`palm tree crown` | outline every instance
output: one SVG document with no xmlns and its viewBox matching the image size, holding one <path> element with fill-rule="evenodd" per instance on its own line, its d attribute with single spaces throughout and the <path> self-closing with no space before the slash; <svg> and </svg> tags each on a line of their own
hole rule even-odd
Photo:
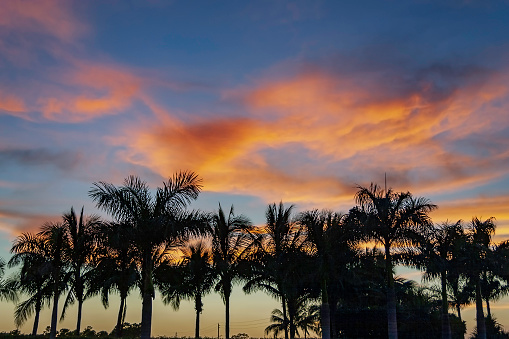
<svg viewBox="0 0 509 339">
<path fill-rule="evenodd" d="M 147 183 L 134 176 L 126 178 L 123 186 L 117 187 L 112 184 L 103 182 L 95 183 L 93 188 L 89 192 L 90 197 L 96 202 L 98 207 L 104 210 L 114 217 L 117 222 L 132 225 L 131 232 L 131 237 L 137 241 L 132 243 L 137 247 L 140 253 L 140 264 L 142 275 L 142 280 L 141 284 L 143 300 L 142 315 L 142 339 L 150 339 L 152 312 L 152 300 L 155 296 L 153 280 L 154 258 L 163 246 L 176 245 L 190 235 L 197 232 L 206 225 L 200 218 L 199 213 L 190 213 L 186 211 L 186 207 L 191 201 L 196 199 L 201 189 L 201 180 L 194 172 L 178 172 L 174 176 L 164 183 L 162 187 L 158 187 L 153 197 Z"/>
</svg>

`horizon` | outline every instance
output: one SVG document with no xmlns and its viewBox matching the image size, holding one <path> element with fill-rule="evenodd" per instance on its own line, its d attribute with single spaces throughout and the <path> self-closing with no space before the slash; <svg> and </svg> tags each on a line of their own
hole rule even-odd
<svg viewBox="0 0 509 339">
<path fill-rule="evenodd" d="M 266 205 L 281 201 L 301 211 L 317 208 L 347 213 L 353 205 L 357 185 L 385 184 L 397 191 L 410 191 L 414 196 L 427 198 L 440 207 L 430 215 L 435 223 L 496 217 L 496 242 L 509 239 L 509 36 L 509 2 L 487 1 L 381 1 L 207 2 L 125 1 L 95 2 L 49 0 L 43 2 L 5 1 L 0 17 L 0 257 L 9 260 L 12 242 L 19 233 L 37 230 L 44 222 L 57 220 L 72 207 L 106 217 L 86 194 L 94 182 L 103 181 L 120 185 L 127 175 L 137 175 L 154 189 L 179 169 L 194 171 L 203 179 L 203 191 L 191 207 L 209 211 L 234 206 L 236 214 L 244 214 L 259 226 L 264 223 Z M 253 337 L 261 337 L 272 311 L 279 303 L 261 292 L 247 296 L 236 286 L 232 300 L 232 324 L 253 324 Z M 194 310 L 185 302 L 177 313 L 156 298 L 152 334 L 193 333 Z M 112 297 L 110 308 L 105 311 L 97 298 L 84 302 L 83 328 L 91 324 L 95 330 L 111 330 L 115 324 L 117 298 Z M 214 293 L 206 298 L 202 320 L 203 335 L 217 336 L 217 323 L 224 323 L 222 300 Z M 505 297 L 492 305 L 496 319 L 509 330 L 509 299 Z M 141 299 L 132 291 L 125 321 L 140 323 Z M 13 330 L 12 303 L 2 302 L 0 332 Z M 73 328 L 74 306 L 59 327 Z M 474 324 L 472 306 L 464 310 L 470 334 Z M 402 268 L 402 274 L 420 283 L 419 274 Z M 21 329 L 28 333 L 30 319 Z M 250 332 L 232 329 L 229 333 Z M 40 332 L 45 328 L 42 316 Z"/>
</svg>

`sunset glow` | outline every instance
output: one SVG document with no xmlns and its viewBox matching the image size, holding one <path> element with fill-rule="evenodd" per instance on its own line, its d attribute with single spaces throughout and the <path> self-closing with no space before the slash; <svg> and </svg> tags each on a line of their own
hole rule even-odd
<svg viewBox="0 0 509 339">
<path fill-rule="evenodd" d="M 300 211 L 315 208 L 346 212 L 353 206 L 357 185 L 383 184 L 385 176 L 389 187 L 428 198 L 440 207 L 431 214 L 434 222 L 469 220 L 473 217 L 496 217 L 496 241 L 509 240 L 509 5 L 505 3 L 472 1 L 426 2 L 330 1 L 197 3 L 156 1 L 142 2 L 24 1 L 3 1 L 0 19 L 0 257 L 8 259 L 12 240 L 22 232 L 33 231 L 46 221 L 58 220 L 64 211 L 84 207 L 87 214 L 100 213 L 86 194 L 94 181 L 118 183 L 132 173 L 156 187 L 178 170 L 191 170 L 203 178 L 203 195 L 191 207 L 211 211 L 234 204 L 236 213 L 246 215 L 257 225 L 264 223 L 264 209 L 270 203 L 282 201 Z M 159 301 L 154 305 L 153 335 L 191 334 L 193 321 L 181 329 L 176 326 L 193 310 L 189 304 L 176 313 Z M 97 298 L 86 303 L 101 318 L 84 320 L 84 324 L 110 331 L 115 321 L 115 306 L 105 311 Z M 204 303 L 204 335 L 215 335 L 216 323 L 223 320 L 211 314 L 224 306 L 216 294 Z M 253 298 L 253 319 L 268 318 L 274 306 L 268 296 L 266 304 Z M 504 299 L 493 306 L 502 325 L 509 327 L 508 301 Z M 132 292 L 128 317 L 130 322 L 138 322 L 141 300 Z M 2 314 L 0 332 L 14 329 L 11 318 Z M 238 285 L 234 307 L 241 309 L 244 296 Z M 262 325 L 251 334 L 262 338 Z M 12 304 L 4 303 L 7 315 L 11 313 Z M 248 315 L 231 321 L 249 321 Z M 64 326 L 73 327 L 70 315 Z M 177 319 L 169 325 L 163 317 Z"/>
</svg>

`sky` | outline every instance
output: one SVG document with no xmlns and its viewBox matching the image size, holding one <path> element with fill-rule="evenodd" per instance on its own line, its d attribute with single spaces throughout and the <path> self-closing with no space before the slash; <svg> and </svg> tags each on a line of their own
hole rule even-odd
<svg viewBox="0 0 509 339">
<path fill-rule="evenodd" d="M 246 215 L 256 224 L 263 224 L 266 205 L 280 200 L 300 211 L 316 208 L 347 212 L 353 205 L 357 185 L 383 184 L 386 174 L 388 187 L 427 198 L 440 207 L 431 215 L 434 221 L 496 217 L 498 242 L 509 238 L 509 1 L 425 1 L 151 1 L 4 1 L 0 12 L 0 257 L 7 259 L 13 239 L 22 232 L 36 231 L 44 222 L 58 220 L 64 212 L 84 206 L 86 214 L 102 214 L 87 195 L 93 182 L 104 181 L 120 185 L 127 176 L 135 173 L 154 188 L 180 169 L 194 171 L 203 179 L 204 190 L 192 207 L 210 211 L 234 204 L 236 213 Z M 237 286 L 231 308 L 232 334 L 243 332 L 261 338 L 271 312 L 279 304 L 262 293 L 246 296 Z M 177 313 L 156 298 L 152 335 L 193 335 L 194 318 L 192 304 L 183 304 Z M 85 302 L 83 325 L 112 331 L 119 301 L 113 299 L 107 311 L 95 299 Z M 203 335 L 217 336 L 217 323 L 224 323 L 222 302 L 216 294 L 206 298 L 202 320 Z M 13 330 L 12 304 L 1 303 L 0 332 Z M 141 300 L 134 292 L 128 303 L 127 322 L 140 322 Z M 496 318 L 509 329 L 509 300 L 503 300 L 493 305 Z M 72 310 L 59 326 L 73 329 L 76 320 Z M 464 317 L 473 327 L 474 311 L 466 309 Z M 41 318 L 41 331 L 49 321 L 49 311 Z M 30 331 L 30 319 L 21 331 Z"/>
</svg>

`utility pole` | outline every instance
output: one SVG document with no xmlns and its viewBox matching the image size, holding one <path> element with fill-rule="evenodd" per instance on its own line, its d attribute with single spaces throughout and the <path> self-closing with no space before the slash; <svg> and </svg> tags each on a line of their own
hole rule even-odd
<svg viewBox="0 0 509 339">
<path fill-rule="evenodd" d="M 218 323 L 217 338 L 220 339 L 220 324 Z"/>
</svg>

